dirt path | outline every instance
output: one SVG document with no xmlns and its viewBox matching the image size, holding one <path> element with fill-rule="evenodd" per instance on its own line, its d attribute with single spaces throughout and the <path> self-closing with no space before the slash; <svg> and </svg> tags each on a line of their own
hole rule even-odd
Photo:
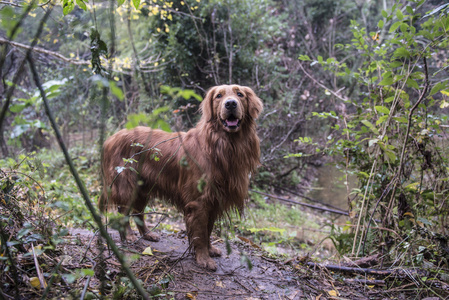
<svg viewBox="0 0 449 300">
<path fill-rule="evenodd" d="M 142 255 L 131 264 L 134 273 L 144 282 L 145 286 L 158 285 L 163 278 L 169 282 L 163 292 L 177 299 L 302 299 L 303 293 L 299 287 L 295 274 L 290 266 L 285 266 L 273 259 L 265 256 L 259 251 L 244 243 L 230 243 L 232 252 L 227 256 L 225 243 L 221 239 L 215 240 L 214 245 L 221 249 L 224 254 L 221 258 L 215 258 L 218 268 L 216 272 L 210 272 L 197 266 L 193 256 L 188 250 L 188 244 L 186 236 L 182 233 L 176 233 L 170 234 L 162 233 L 160 242 L 151 242 L 140 240 L 129 246 L 125 252 L 130 254 L 143 252 L 147 247 L 151 247 L 153 255 Z M 65 245 L 63 250 L 72 256 L 80 259 L 80 254 L 86 251 L 86 247 L 92 239 L 93 233 L 87 230 L 73 229 L 71 234 L 74 241 Z M 107 260 L 108 264 L 108 270 L 118 275 L 121 271 L 116 260 L 112 257 Z M 93 241 L 86 254 L 87 262 L 99 253 Z M 111 231 L 111 235 L 118 242 L 118 232 Z M 93 286 L 96 281 L 92 281 Z"/>
<path fill-rule="evenodd" d="M 288 264 L 274 258 L 270 258 L 267 254 L 246 242 L 238 240 L 230 243 L 231 253 L 216 259 L 218 267 L 217 272 L 210 272 L 197 266 L 193 256 L 188 250 L 188 241 L 183 231 L 176 233 L 161 232 L 161 241 L 155 243 L 141 240 L 122 249 L 130 258 L 136 254 L 140 254 L 150 246 L 153 255 L 137 255 L 130 264 L 134 273 L 143 283 L 146 288 L 158 299 L 297 299 L 422 299 L 421 297 L 411 298 L 409 293 L 403 293 L 399 290 L 387 290 L 383 287 L 368 286 L 364 284 L 351 285 L 344 282 L 340 274 L 332 274 L 324 270 L 312 270 L 293 260 Z M 66 268 L 81 268 L 91 266 L 91 262 L 98 256 L 98 250 L 94 241 L 93 233 L 87 230 L 73 229 L 67 243 L 63 246 L 63 250 L 70 259 L 65 265 Z M 126 278 L 112 253 L 106 260 L 106 270 L 111 281 L 120 282 L 119 277 Z M 215 239 L 214 244 L 226 254 L 226 243 L 220 239 Z M 98 290 L 99 280 L 93 277 L 88 288 L 94 292 Z M 130 289 L 118 299 L 133 299 L 137 296 Z M 119 243 L 118 232 L 110 231 L 114 240 Z M 96 268 L 95 276 L 99 274 Z"/>
</svg>

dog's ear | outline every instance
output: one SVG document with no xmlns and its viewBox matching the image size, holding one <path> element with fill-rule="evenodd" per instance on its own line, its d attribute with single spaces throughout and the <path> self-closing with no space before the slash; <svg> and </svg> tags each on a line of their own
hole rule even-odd
<svg viewBox="0 0 449 300">
<path fill-rule="evenodd" d="M 247 87 L 243 87 L 244 90 L 246 94 L 246 96 L 248 100 L 248 112 L 250 116 L 254 119 L 257 119 L 260 114 L 263 110 L 263 104 L 261 100 L 254 92 L 251 88 Z"/>
<path fill-rule="evenodd" d="M 202 120 L 203 118 L 208 122 L 214 119 L 213 111 L 213 100 L 215 96 L 216 87 L 211 87 L 207 92 L 200 106 L 200 110 L 202 114 Z"/>
</svg>

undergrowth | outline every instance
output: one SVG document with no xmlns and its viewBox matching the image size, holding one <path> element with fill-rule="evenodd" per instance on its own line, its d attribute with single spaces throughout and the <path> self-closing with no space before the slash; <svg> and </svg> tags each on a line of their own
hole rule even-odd
<svg viewBox="0 0 449 300">
<path fill-rule="evenodd" d="M 0 277 L 3 283 L 1 291 L 7 295 L 18 295 L 30 297 L 39 297 L 46 293 L 53 297 L 70 294 L 75 297 L 96 297 L 95 292 L 83 290 L 81 283 L 92 277 L 101 275 L 93 263 L 82 257 L 73 266 L 73 253 L 66 253 L 67 243 L 81 245 L 86 243 L 69 234 L 70 228 L 79 228 L 93 232 L 97 229 L 86 207 L 69 170 L 60 152 L 43 148 L 39 153 L 21 154 L 14 158 L 0 159 L 0 175 L 1 179 L 0 192 L 0 230 L 1 238 Z M 300 236 L 297 230 L 305 225 L 308 216 L 296 207 L 270 203 L 259 195 L 253 193 L 244 218 L 233 216 L 230 227 L 228 222 L 223 223 L 221 234 L 226 240 L 234 240 L 273 254 L 293 254 L 302 249 L 310 250 L 315 240 Z M 98 198 L 100 190 L 98 155 L 94 147 L 90 148 L 72 148 L 70 153 L 85 185 L 94 199 Z M 184 228 L 182 217 L 174 208 L 157 201 L 145 211 L 151 213 L 147 219 L 153 224 L 159 224 L 155 230 L 171 234 L 181 232 Z M 131 285 L 124 276 L 106 275 L 106 292 L 113 298 L 126 298 L 131 299 L 136 296 Z M 164 285 L 159 283 L 148 288 L 148 293 L 164 293 Z M 242 262 L 248 266 L 252 266 L 246 254 L 242 253 Z M 308 226 L 318 228 L 317 224 Z M 94 243 L 88 247 L 95 247 Z M 135 260 L 138 256 L 129 259 Z"/>
</svg>

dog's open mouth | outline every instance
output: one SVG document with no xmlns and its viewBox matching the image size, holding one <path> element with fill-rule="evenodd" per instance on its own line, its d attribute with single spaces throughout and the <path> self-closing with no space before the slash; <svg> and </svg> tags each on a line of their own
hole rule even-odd
<svg viewBox="0 0 449 300">
<path fill-rule="evenodd" d="M 225 120 L 222 120 L 223 125 L 227 128 L 231 129 L 235 129 L 239 127 L 241 121 L 234 116 L 232 115 Z"/>
</svg>

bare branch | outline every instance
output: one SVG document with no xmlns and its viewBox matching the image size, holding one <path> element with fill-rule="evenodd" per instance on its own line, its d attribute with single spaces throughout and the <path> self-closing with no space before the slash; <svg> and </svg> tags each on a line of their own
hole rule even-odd
<svg viewBox="0 0 449 300">
<path fill-rule="evenodd" d="M 23 7 L 27 5 L 23 5 L 8 1 L 0 1 L 0 4 L 13 6 L 16 7 Z M 42 7 L 48 5 L 51 1 L 52 0 L 48 0 L 47 2 L 37 5 L 38 7 Z"/>
<path fill-rule="evenodd" d="M 328 91 L 333 95 L 339 99 L 346 102 L 347 101 L 351 100 L 350 99 L 346 97 L 339 94 L 339 92 L 343 89 L 341 89 L 336 92 L 335 92 L 321 83 L 305 71 L 304 66 L 303 68 L 302 64 L 299 64 L 299 65 L 301 69 L 307 77 L 308 77 L 315 83 Z"/>
<path fill-rule="evenodd" d="M 52 56 L 57 58 L 65 62 L 77 65 L 88 65 L 92 62 L 85 60 L 80 60 L 68 58 L 57 52 L 51 51 L 43 48 L 37 47 L 33 47 L 20 43 L 12 41 L 10 41 L 1 37 L 0 38 L 0 44 L 6 44 L 19 48 L 23 49 L 28 50 L 32 49 L 34 52 Z"/>
</svg>

